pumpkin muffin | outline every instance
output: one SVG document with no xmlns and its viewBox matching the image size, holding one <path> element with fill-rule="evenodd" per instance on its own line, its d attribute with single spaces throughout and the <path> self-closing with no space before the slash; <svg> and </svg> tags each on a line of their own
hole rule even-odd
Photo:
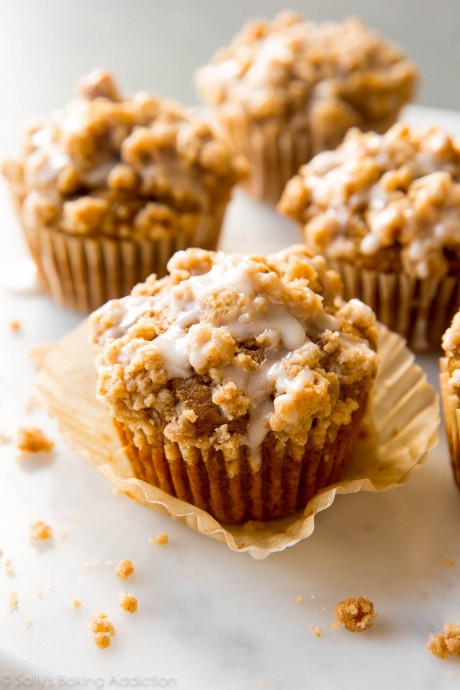
<svg viewBox="0 0 460 690">
<path fill-rule="evenodd" d="M 228 145 L 218 138 L 206 122 L 177 104 L 143 92 L 123 97 L 111 75 L 103 70 L 96 70 L 77 84 L 77 97 L 63 109 L 36 120 L 26 130 L 21 155 L 4 163 L 3 171 L 9 181 L 16 209 L 44 289 L 59 303 L 82 312 L 93 310 L 109 299 L 124 295 L 137 283 L 153 272 L 164 276 L 167 261 L 176 250 L 192 246 L 215 248 L 232 187 L 246 174 L 247 164 L 242 158 L 231 153 Z"/>
<path fill-rule="evenodd" d="M 344 301 L 340 297 L 340 280 L 321 257 L 312 258 L 306 248 L 298 246 L 270 256 L 230 254 L 193 249 L 179 252 L 168 262 L 169 275 L 159 281 L 154 275 L 125 298 L 109 302 L 91 317 L 91 334 L 97 347 L 98 395 L 108 406 L 135 476 L 209 512 L 218 520 L 230 523 L 278 518 L 303 508 L 316 493 L 337 481 L 350 458 L 377 369 L 375 317 L 371 309 L 358 300 Z"/>
<path fill-rule="evenodd" d="M 344 282 L 346 298 L 358 297 L 371 306 L 379 320 L 405 337 L 415 350 L 439 348 L 441 337 L 460 305 L 460 143 L 438 128 L 420 129 L 397 123 L 384 135 L 352 130 L 337 151 L 320 153 L 288 183 L 278 208 L 301 224 L 306 245 L 314 253 L 324 254 L 332 268 L 339 272 Z"/>
<path fill-rule="evenodd" d="M 203 99 L 211 108 L 223 134 L 239 152 L 244 154 L 253 166 L 247 186 L 249 194 L 273 204 L 278 201 L 287 181 L 318 152 L 337 147 L 350 127 L 384 132 L 394 123 L 401 108 L 413 98 L 417 80 L 416 68 L 401 51 L 355 18 L 350 18 L 339 24 L 329 23 L 315 24 L 305 20 L 291 11 L 280 13 L 273 21 L 255 20 L 246 25 L 227 48 L 220 50 L 208 65 L 198 71 L 196 81 L 198 90 Z"/>
<path fill-rule="evenodd" d="M 446 428 L 454 477 L 456 484 L 460 489 L 460 310 L 455 316 L 451 325 L 447 330 L 442 339 L 442 346 L 446 356 L 440 360 L 441 373 L 440 378 L 441 390 Z"/>
</svg>

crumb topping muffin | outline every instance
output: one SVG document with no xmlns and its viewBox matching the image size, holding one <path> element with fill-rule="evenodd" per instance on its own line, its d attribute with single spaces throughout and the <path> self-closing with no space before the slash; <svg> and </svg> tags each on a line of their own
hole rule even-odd
<svg viewBox="0 0 460 690">
<path fill-rule="evenodd" d="M 279 205 L 279 209 L 303 225 L 306 243 L 314 251 L 331 258 L 356 262 L 366 268 L 389 272 L 403 271 L 409 276 L 419 279 L 439 279 L 449 274 L 458 275 L 460 268 L 460 143 L 438 128 L 416 129 L 404 124 L 396 124 L 384 135 L 351 130 L 342 145 L 335 151 L 321 153 L 300 171 L 288 184 Z"/>
<path fill-rule="evenodd" d="M 110 302 L 91 317 L 92 340 L 97 344 L 98 395 L 107 403 L 117 426 L 129 431 L 134 446 L 141 452 L 151 448 L 171 462 L 179 451 L 187 462 L 218 460 L 229 477 L 261 471 L 271 452 L 292 456 L 299 469 L 307 444 L 317 457 L 326 443 L 336 443 L 340 430 L 350 425 L 355 414 L 362 411 L 377 368 L 375 319 L 371 310 L 356 299 L 345 304 L 339 297 L 340 282 L 336 274 L 327 270 L 323 257 L 313 257 L 301 246 L 266 257 L 191 250 L 177 253 L 168 263 L 169 275 L 160 281 L 153 276 L 135 288 L 130 297 Z M 214 508 L 214 513 L 236 521 L 258 516 L 245 505 L 237 516 Z M 284 514 L 287 505 L 277 505 L 278 514 Z M 296 500 L 288 511 L 295 510 Z"/>
<path fill-rule="evenodd" d="M 78 83 L 76 97 L 64 109 L 38 119 L 28 127 L 24 137 L 22 154 L 18 158 L 4 162 L 3 170 L 11 185 L 16 201 L 28 224 L 38 225 L 75 235 L 133 236 L 150 237 L 170 231 L 192 227 L 198 215 L 216 204 L 219 199 L 228 200 L 231 188 L 246 174 L 246 162 L 240 157 L 232 155 L 227 145 L 217 138 L 206 122 L 177 104 L 144 92 L 123 98 L 111 74 L 101 69 L 93 72 Z"/>
<path fill-rule="evenodd" d="M 443 337 L 442 341 L 442 345 L 447 362 L 447 368 L 449 375 L 449 383 L 459 399 L 460 399 L 460 310 L 455 316 L 450 327 L 448 328 Z"/>
</svg>

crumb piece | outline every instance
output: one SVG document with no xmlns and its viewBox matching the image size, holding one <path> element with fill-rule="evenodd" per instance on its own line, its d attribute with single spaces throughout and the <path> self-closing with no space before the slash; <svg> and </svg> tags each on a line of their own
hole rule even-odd
<svg viewBox="0 0 460 690">
<path fill-rule="evenodd" d="M 92 561 L 86 561 L 83 563 L 83 567 L 88 569 L 95 568 L 99 565 L 99 561 L 98 560 L 94 560 Z"/>
<path fill-rule="evenodd" d="M 455 675 L 453 671 L 448 671 L 447 674 L 448 677 L 451 678 L 455 676 L 453 675 Z"/>
<path fill-rule="evenodd" d="M 110 646 L 111 642 L 110 636 L 106 634 L 102 633 L 99 633 L 94 636 L 94 642 L 98 648 L 103 649 L 107 648 Z"/>
<path fill-rule="evenodd" d="M 444 631 L 438 634 L 431 634 L 427 644 L 427 648 L 431 653 L 439 658 L 456 657 L 460 657 L 460 625 L 450 623 L 444 625 Z"/>
<path fill-rule="evenodd" d="M 72 605 L 75 610 L 77 610 L 81 608 L 82 606 L 82 604 L 80 600 L 76 598 L 75 597 L 72 601 Z"/>
<path fill-rule="evenodd" d="M 25 621 L 25 626 L 28 628 L 32 627 L 33 624 L 32 619 L 28 618 Z"/>
<path fill-rule="evenodd" d="M 115 636 L 116 632 L 115 628 L 108 618 L 107 615 L 101 612 L 94 612 L 90 619 L 89 628 L 94 635 L 94 643 L 101 649 L 109 647 L 111 643 L 111 637 Z"/>
<path fill-rule="evenodd" d="M 18 599 L 17 592 L 14 591 L 10 593 L 9 598 L 9 607 L 12 611 L 13 610 L 17 609 L 19 604 Z"/>
<path fill-rule="evenodd" d="M 10 443 L 11 441 L 11 436 L 10 436 L 7 434 L 0 432 L 0 443 L 3 444 Z"/>
<path fill-rule="evenodd" d="M 166 545 L 169 543 L 169 537 L 168 533 L 164 532 L 163 532 L 161 533 L 160 533 L 155 537 L 148 538 L 148 542 L 151 544 Z"/>
<path fill-rule="evenodd" d="M 265 680 L 260 680 L 258 684 L 259 688 L 265 688 L 267 684 Z"/>
<path fill-rule="evenodd" d="M 10 330 L 17 333 L 18 332 L 22 329 L 22 325 L 20 321 L 18 320 L 11 320 L 9 323 Z"/>
<path fill-rule="evenodd" d="M 36 594 L 37 598 L 44 598 L 44 594 L 43 589 L 37 589 Z"/>
<path fill-rule="evenodd" d="M 294 600 L 296 604 L 301 604 L 303 600 L 301 595 L 299 594 L 294 597 Z"/>
<path fill-rule="evenodd" d="M 15 577 L 16 573 L 15 568 L 13 564 L 12 559 L 8 558 L 4 562 L 6 574 L 10 577 Z"/>
<path fill-rule="evenodd" d="M 319 626 L 311 625 L 310 624 L 309 629 L 315 637 L 320 637 L 322 633 L 322 628 Z"/>
<path fill-rule="evenodd" d="M 127 559 L 122 559 L 118 564 L 115 569 L 115 573 L 117 577 L 121 580 L 125 580 L 133 574 L 134 570 L 134 566 L 131 560 Z"/>
<path fill-rule="evenodd" d="M 36 427 L 20 427 L 18 430 L 17 448 L 24 453 L 49 452 L 54 448 L 54 441 L 48 438 L 40 428 Z"/>
<path fill-rule="evenodd" d="M 452 559 L 448 558 L 444 558 L 442 562 L 443 567 L 450 568 L 448 567 L 453 567 L 455 566 L 455 562 Z"/>
<path fill-rule="evenodd" d="M 121 610 L 131 613 L 136 612 L 138 607 L 138 601 L 136 597 L 131 593 L 125 592 L 121 592 L 119 595 L 119 602 Z"/>
<path fill-rule="evenodd" d="M 351 597 L 337 604 L 334 610 L 335 624 L 331 627 L 338 628 L 341 624 L 348 630 L 352 632 L 358 632 L 363 631 L 372 626 L 372 619 L 376 617 L 373 603 L 367 597 L 361 596 Z"/>
<path fill-rule="evenodd" d="M 50 539 L 53 535 L 53 529 L 42 520 L 38 520 L 30 524 L 30 538 L 33 540 L 42 540 L 42 541 Z"/>
</svg>

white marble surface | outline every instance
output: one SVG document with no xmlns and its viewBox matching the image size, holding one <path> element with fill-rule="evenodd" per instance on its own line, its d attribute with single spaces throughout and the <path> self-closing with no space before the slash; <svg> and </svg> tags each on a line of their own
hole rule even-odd
<svg viewBox="0 0 460 690">
<path fill-rule="evenodd" d="M 48 678 L 57 686 L 82 684 L 87 687 L 171 687 L 183 690 L 256 690 L 263 679 L 268 690 L 342 689 L 431 690 L 460 687 L 460 661 L 439 661 L 424 649 L 429 634 L 451 621 L 460 622 L 460 543 L 458 535 L 460 496 L 452 481 L 444 435 L 424 467 L 403 488 L 385 493 L 339 496 L 331 508 L 318 516 L 314 536 L 294 547 L 260 562 L 236 553 L 122 497 L 113 496 L 112 487 L 59 439 L 53 425 L 39 410 L 27 414 L 23 406 L 32 391 L 34 368 L 27 355 L 31 346 L 59 338 L 80 320 L 40 296 L 23 297 L 0 291 L 0 432 L 13 433 L 20 424 L 38 423 L 58 440 L 53 461 L 47 465 L 18 461 L 13 444 L 0 445 L 0 547 L 13 562 L 18 576 L 10 578 L 0 563 L 0 687 L 38 686 Z M 257 250 L 274 249 L 297 240 L 296 228 L 269 209 L 260 207 L 238 195 L 227 217 L 224 245 L 228 248 Z M 372 630 L 360 635 L 331 630 L 332 610 L 337 601 L 354 594 L 367 594 L 374 602 L 379 616 Z M 0 276 L 23 252 L 3 191 L 0 201 Z M 94 610 L 105 610 L 118 629 L 112 648 L 101 652 L 93 644 L 86 623 Z M 28 542 L 28 524 L 35 519 L 45 519 L 56 529 L 53 545 L 37 548 Z M 460 133 L 460 116 L 440 111 L 411 109 L 409 119 L 419 122 L 436 122 Z M 115 563 L 122 558 L 132 558 L 137 570 L 127 583 L 119 583 L 107 561 Z M 117 598 L 121 589 L 133 591 L 139 599 L 139 612 L 132 616 L 119 612 Z M 171 543 L 165 547 L 149 545 L 147 539 L 161 531 L 168 531 Z M 418 358 L 437 386 L 437 363 L 434 357 Z M 11 591 L 17 591 L 20 608 L 10 612 L 7 601 Z M 10 333 L 9 319 L 20 319 L 24 328 L 19 334 Z M 82 599 L 83 609 L 74 612 L 70 603 L 73 596 Z M 315 639 L 308 626 L 321 625 L 323 636 Z M 445 558 L 455 561 L 453 568 L 442 565 Z M 298 593 L 304 598 L 300 605 L 293 603 Z M 83 563 L 98 561 L 91 569 Z"/>
</svg>

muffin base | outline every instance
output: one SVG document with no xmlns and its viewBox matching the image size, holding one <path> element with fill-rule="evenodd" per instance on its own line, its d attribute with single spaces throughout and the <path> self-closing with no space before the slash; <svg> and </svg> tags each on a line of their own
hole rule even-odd
<svg viewBox="0 0 460 690">
<path fill-rule="evenodd" d="M 107 301 L 128 294 L 136 283 L 144 281 L 150 274 L 165 275 L 167 262 L 176 251 L 192 247 L 214 250 L 217 246 L 226 206 L 225 202 L 212 214 L 203 214 L 196 226 L 190 233 L 172 229 L 160 237 L 149 239 L 74 236 L 57 230 L 40 227 L 25 227 L 24 231 L 29 248 L 37 267 L 41 286 L 56 302 L 70 309 L 85 313 L 93 311 Z"/>
<path fill-rule="evenodd" d="M 460 400 L 449 382 L 448 362 L 447 358 L 440 358 L 440 387 L 444 413 L 447 436 L 454 479 L 460 490 Z"/>
<path fill-rule="evenodd" d="M 338 259 L 328 259 L 328 266 L 340 273 L 344 286 L 344 298 L 348 300 L 354 298 L 360 299 L 371 307 L 376 314 L 378 320 L 407 339 L 410 348 L 417 351 L 439 350 L 442 336 L 449 325 L 460 304 L 460 276 L 446 276 L 441 279 L 428 279 L 422 280 L 411 277 L 403 273 L 387 273 L 362 268 L 347 261 Z"/>
<path fill-rule="evenodd" d="M 274 438 L 269 435 L 262 445 L 260 463 L 255 467 L 246 446 L 241 446 L 238 458 L 227 457 L 224 451 L 212 449 L 203 450 L 194 446 L 174 443 L 165 438 L 162 446 L 150 447 L 145 439 L 140 449 L 135 443 L 132 431 L 118 421 L 114 424 L 135 476 L 160 488 L 167 493 L 206 511 L 220 522 L 238 524 L 251 520 L 264 521 L 283 517 L 305 507 L 312 497 L 326 487 L 337 482 L 351 456 L 354 443 L 358 435 L 361 421 L 366 409 L 366 401 L 353 413 L 351 423 L 341 428 L 333 441 L 326 442 L 322 449 L 306 446 L 302 448 L 289 446 L 282 450 L 277 450 Z"/>
</svg>

